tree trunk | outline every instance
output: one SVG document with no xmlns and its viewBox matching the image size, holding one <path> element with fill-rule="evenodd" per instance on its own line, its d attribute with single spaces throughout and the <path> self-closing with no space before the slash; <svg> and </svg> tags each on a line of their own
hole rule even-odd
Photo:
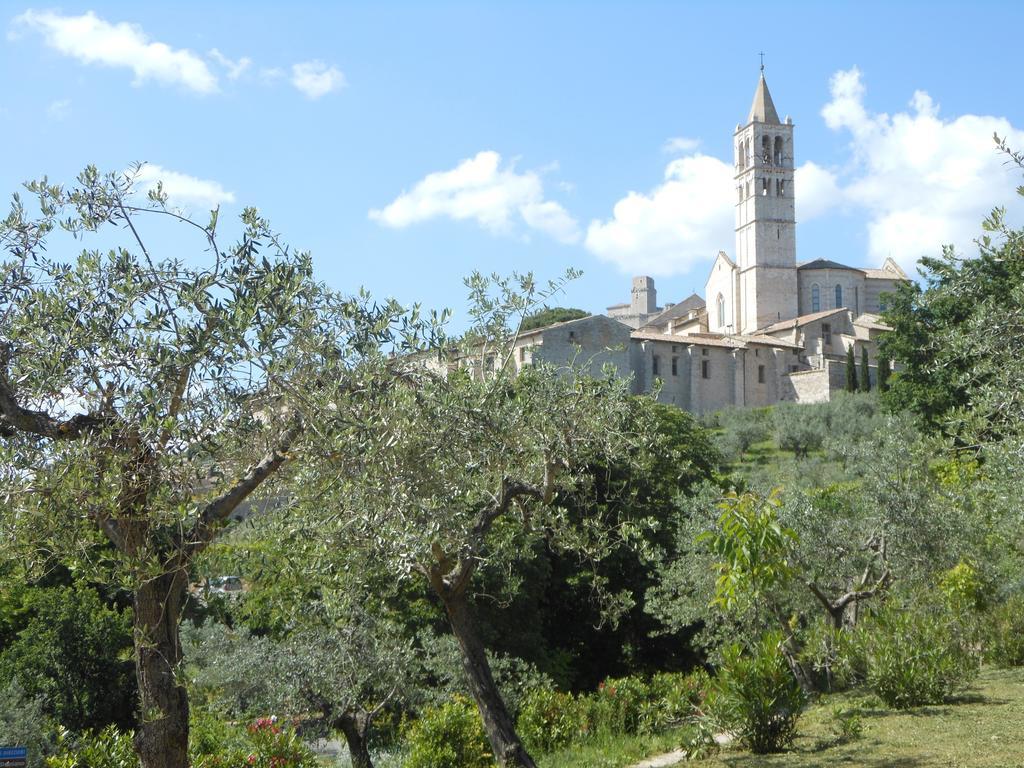
<svg viewBox="0 0 1024 768">
<path fill-rule="evenodd" d="M 371 757 L 368 748 L 368 734 L 371 720 L 367 712 L 345 712 L 337 719 L 337 725 L 344 734 L 350 754 L 352 768 L 373 768 Z"/>
<path fill-rule="evenodd" d="M 463 667 L 470 685 L 472 695 L 478 707 L 496 762 L 503 768 L 537 768 L 516 733 L 512 719 L 494 681 L 484 647 L 477 633 L 465 594 L 441 594 L 445 605 L 452 630 L 461 648 Z"/>
<path fill-rule="evenodd" d="M 186 578 L 183 571 L 178 570 L 143 582 L 134 594 L 134 638 L 137 678 L 140 697 L 140 726 L 135 735 L 135 747 L 143 768 L 188 768 L 189 709 L 186 690 L 175 681 L 175 670 L 182 657 L 178 623 L 185 593 Z"/>
</svg>

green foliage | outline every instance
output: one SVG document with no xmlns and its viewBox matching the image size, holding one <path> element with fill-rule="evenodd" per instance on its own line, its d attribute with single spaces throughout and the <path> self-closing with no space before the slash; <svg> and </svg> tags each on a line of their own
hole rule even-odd
<svg viewBox="0 0 1024 768">
<path fill-rule="evenodd" d="M 902 709 L 928 704 L 942 703 L 948 696 L 962 689 L 978 674 L 978 659 L 973 650 L 968 648 L 959 626 L 950 614 L 930 605 L 917 605 L 907 608 L 888 604 L 884 609 L 858 626 L 859 641 L 863 644 L 867 668 L 867 685 L 889 706 Z"/>
<path fill-rule="evenodd" d="M 858 391 L 858 382 L 857 371 L 854 352 L 854 346 L 847 347 L 845 374 L 845 391 L 849 393 L 854 393 Z"/>
<path fill-rule="evenodd" d="M 861 350 L 861 355 L 859 381 L 859 391 L 863 393 L 867 393 L 871 391 L 869 361 L 867 348 L 865 345 Z"/>
<path fill-rule="evenodd" d="M 988 602 L 991 590 L 976 568 L 971 564 L 962 560 L 958 564 L 941 575 L 939 581 L 938 586 L 949 608 L 958 616 L 983 610 Z"/>
<path fill-rule="evenodd" d="M 554 324 L 587 317 L 591 314 L 575 308 L 549 307 L 532 313 L 523 318 L 520 330 L 524 332 Z"/>
<path fill-rule="evenodd" d="M 768 409 L 759 409 L 731 407 L 716 413 L 716 421 L 722 431 L 716 442 L 723 455 L 729 457 L 739 457 L 755 444 L 767 440 L 772 432 Z"/>
<path fill-rule="evenodd" d="M 43 768 L 45 757 L 55 752 L 58 734 L 57 725 L 45 714 L 43 697 L 30 698 L 17 683 L 11 683 L 0 690 L 0 744 L 24 746 L 28 748 L 28 768 Z"/>
<path fill-rule="evenodd" d="M 890 361 L 888 357 L 883 355 L 879 359 L 878 363 L 877 378 L 878 391 L 883 394 L 889 391 L 889 381 L 892 373 Z"/>
<path fill-rule="evenodd" d="M 587 731 L 589 726 L 586 709 L 573 695 L 548 688 L 538 688 L 528 693 L 522 703 L 517 721 L 517 730 L 525 745 L 531 752 L 547 753 L 567 747 L 582 737 Z"/>
<path fill-rule="evenodd" d="M 714 601 L 727 611 L 742 609 L 757 603 L 764 597 L 784 587 L 794 573 L 788 558 L 797 540 L 795 532 L 781 525 L 778 518 L 778 510 L 781 505 L 780 492 L 777 488 L 766 498 L 750 493 L 739 495 L 729 492 L 719 506 L 722 511 L 718 521 L 718 530 L 701 534 L 700 539 L 707 541 L 719 561 L 716 565 L 719 572 Z"/>
<path fill-rule="evenodd" d="M 23 610 L 30 617 L 15 639 L 0 655 L 0 681 L 17 681 L 29 697 L 42 699 L 46 713 L 69 730 L 101 729 L 112 723 L 126 729 L 134 726 L 135 694 L 134 670 L 130 659 L 132 644 L 130 612 L 122 613 L 104 606 L 94 589 L 80 586 L 75 588 L 56 587 L 32 589 L 23 593 Z"/>
<path fill-rule="evenodd" d="M 1018 594 L 988 611 L 983 618 L 983 638 L 985 659 L 991 663 L 1001 667 L 1017 667 L 1024 666 L 1024 597 Z"/>
<path fill-rule="evenodd" d="M 820 449 L 826 437 L 826 423 L 824 418 L 824 407 L 817 405 L 803 405 L 792 403 L 779 403 L 773 409 L 773 423 L 776 441 L 781 450 L 792 451 L 796 457 L 805 457 L 812 451 Z"/>
<path fill-rule="evenodd" d="M 408 750 L 404 768 L 493 768 L 494 762 L 479 713 L 471 701 L 461 696 L 457 696 L 449 702 L 439 707 L 427 709 L 409 728 L 406 735 L 406 742 Z"/>
<path fill-rule="evenodd" d="M 806 702 L 804 694 L 792 674 L 781 649 L 782 635 L 777 633 L 765 633 L 748 653 L 737 643 L 723 649 L 722 663 L 713 681 L 707 704 L 707 712 L 717 726 L 736 735 L 740 742 L 757 754 L 762 754 L 781 751 L 791 743 L 796 733 L 796 723 Z"/>
<path fill-rule="evenodd" d="M 702 668 L 689 674 L 675 673 L 657 673 L 649 680 L 647 700 L 642 705 L 639 717 L 639 730 L 643 733 L 659 733 L 671 728 L 679 726 L 690 719 L 703 703 L 710 686 L 710 677 Z"/>
<path fill-rule="evenodd" d="M 134 750 L 131 732 L 119 730 L 116 726 L 110 725 L 96 733 L 89 731 L 74 735 L 63 729 L 58 736 L 58 748 L 56 753 L 47 759 L 47 768 L 138 768 L 139 762 Z"/>
<path fill-rule="evenodd" d="M 681 725 L 691 718 L 706 696 L 710 679 L 704 671 L 690 674 L 674 673 L 659 673 L 648 679 L 637 675 L 619 678 L 608 678 L 600 683 L 596 691 L 575 696 L 548 688 L 535 689 L 528 694 L 521 710 L 517 726 L 528 748 L 546 753 L 607 736 L 655 735 Z"/>
</svg>

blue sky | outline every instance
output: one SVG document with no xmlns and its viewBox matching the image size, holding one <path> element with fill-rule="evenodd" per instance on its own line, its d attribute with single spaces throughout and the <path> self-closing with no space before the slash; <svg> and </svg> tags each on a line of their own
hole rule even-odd
<svg viewBox="0 0 1024 768">
<path fill-rule="evenodd" d="M 294 245 L 312 250 L 319 275 L 333 286 L 437 306 L 463 306 L 462 277 L 471 271 L 531 271 L 546 279 L 574 266 L 585 273 L 558 302 L 595 311 L 627 298 L 631 274 L 653 274 L 662 300 L 675 301 L 701 289 L 716 251 L 732 252 L 731 132 L 746 117 L 758 77 L 758 52 L 765 51 L 766 74 L 776 107 L 796 122 L 798 260 L 824 258 L 873 267 L 890 254 L 905 267 L 950 241 L 969 254 L 982 217 L 994 204 L 1008 205 L 1016 222 L 1024 217 L 1013 191 L 1021 179 L 995 154 L 990 135 L 997 130 L 1024 150 L 1018 33 L 1024 16 L 1021 3 L 932 3 L 358 3 L 64 3 L 58 7 L 4 2 L 0 112 L 6 148 L 0 186 L 8 194 L 29 177 L 68 180 L 88 162 L 113 171 L 144 160 L 193 213 L 219 202 L 225 215 L 255 204 Z M 201 243 L 174 235 L 166 246 L 201 259 Z"/>
</svg>

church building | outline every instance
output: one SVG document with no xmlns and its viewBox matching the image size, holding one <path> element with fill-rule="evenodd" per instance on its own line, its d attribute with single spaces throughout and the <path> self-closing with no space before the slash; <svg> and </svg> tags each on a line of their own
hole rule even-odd
<svg viewBox="0 0 1024 768">
<path fill-rule="evenodd" d="M 879 320 L 887 294 L 908 277 L 891 258 L 876 270 L 850 267 L 825 258 L 797 262 L 794 169 L 794 125 L 790 116 L 781 121 L 762 71 L 746 123 L 737 126 L 734 133 L 735 243 L 733 255 L 719 251 L 706 282 L 704 299 L 696 295 L 659 308 L 653 278 L 642 276 L 633 278 L 631 302 L 608 307 L 607 313 L 536 329 L 517 339 L 516 366 L 543 359 L 556 364 L 584 360 L 597 374 L 607 362 L 632 379 L 635 392 L 653 391 L 657 383 L 660 400 L 699 414 L 730 406 L 763 406 L 783 401 L 816 402 L 829 399 L 832 393 L 845 387 L 845 366 L 848 350 L 853 349 L 859 371 L 863 350 L 867 351 L 872 387 L 876 382 L 879 334 L 888 329 Z"/>
</svg>

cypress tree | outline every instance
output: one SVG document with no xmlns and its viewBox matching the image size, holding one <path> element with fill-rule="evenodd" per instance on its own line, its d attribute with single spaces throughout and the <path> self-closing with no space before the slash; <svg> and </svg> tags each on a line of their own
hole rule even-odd
<svg viewBox="0 0 1024 768">
<path fill-rule="evenodd" d="M 853 393 L 857 391 L 858 387 L 856 364 L 852 344 L 847 350 L 846 373 L 846 384 L 845 388 L 847 392 Z"/>
<path fill-rule="evenodd" d="M 889 359 L 883 356 L 878 360 L 877 384 L 879 392 L 886 392 L 888 389 L 888 380 L 891 372 Z"/>
<path fill-rule="evenodd" d="M 867 347 L 862 347 L 860 370 L 860 391 L 865 393 L 870 391 L 871 387 L 869 371 L 869 361 Z"/>
</svg>

